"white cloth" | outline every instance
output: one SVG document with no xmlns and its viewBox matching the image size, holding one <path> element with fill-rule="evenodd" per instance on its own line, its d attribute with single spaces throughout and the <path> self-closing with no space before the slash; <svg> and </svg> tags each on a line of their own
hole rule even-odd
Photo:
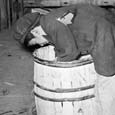
<svg viewBox="0 0 115 115">
<path fill-rule="evenodd" d="M 60 18 L 57 18 L 57 22 L 58 21 L 64 24 L 65 25 L 72 24 L 72 19 L 74 15 L 71 13 L 69 13 L 62 18 L 58 17 Z"/>
<path fill-rule="evenodd" d="M 31 32 L 35 37 L 44 36 L 42 35 L 47 35 L 41 26 L 42 25 L 38 26 L 31 30 Z"/>
<path fill-rule="evenodd" d="M 38 44 L 42 46 L 47 43 L 48 43 L 48 40 L 43 36 L 46 35 L 47 35 L 41 26 L 39 26 L 35 27 L 35 28 L 31 30 L 31 34 L 32 33 L 34 37 L 29 43 L 29 45 L 31 45 Z"/>
<path fill-rule="evenodd" d="M 96 91 L 97 97 L 97 101 L 99 114 L 97 115 L 115 115 L 115 75 L 111 77 L 108 77 L 102 76 L 98 74 L 97 76 L 96 89 L 97 93 Z"/>
</svg>

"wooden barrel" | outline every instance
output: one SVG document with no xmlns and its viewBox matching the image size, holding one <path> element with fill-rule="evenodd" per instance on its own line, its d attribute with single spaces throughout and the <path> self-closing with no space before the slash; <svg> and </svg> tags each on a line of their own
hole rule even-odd
<svg viewBox="0 0 115 115">
<path fill-rule="evenodd" d="M 41 48 L 35 51 L 33 55 L 34 57 L 34 89 L 35 99 L 37 111 L 37 115 L 98 115 L 96 111 L 95 96 L 95 90 L 96 72 L 95 72 L 92 58 L 88 55 L 89 56 L 83 56 L 78 60 L 77 60 L 70 62 L 56 62 L 52 61 L 55 59 L 55 54 L 53 46 L 46 46 L 48 47 Z"/>
</svg>

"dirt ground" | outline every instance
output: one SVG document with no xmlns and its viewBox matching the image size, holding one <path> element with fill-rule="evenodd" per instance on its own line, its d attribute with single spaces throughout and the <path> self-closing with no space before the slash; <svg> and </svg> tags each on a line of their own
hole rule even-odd
<svg viewBox="0 0 115 115">
<path fill-rule="evenodd" d="M 34 74 L 33 69 L 33 58 L 31 53 L 26 51 L 24 48 L 22 48 L 20 44 L 12 38 L 12 34 L 11 30 L 5 30 L 1 32 L 0 33 L 0 115 L 34 115 L 35 113 L 32 114 L 32 110 L 34 106 L 34 96 L 32 90 L 33 92 L 33 78 Z"/>
</svg>

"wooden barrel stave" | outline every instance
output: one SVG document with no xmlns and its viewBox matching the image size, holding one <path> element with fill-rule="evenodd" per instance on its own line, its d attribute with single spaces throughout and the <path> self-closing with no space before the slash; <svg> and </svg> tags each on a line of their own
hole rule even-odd
<svg viewBox="0 0 115 115">
<path fill-rule="evenodd" d="M 69 67 L 64 67 L 65 65 L 61 67 L 57 67 L 47 63 L 46 65 L 41 62 L 39 64 L 39 59 L 37 63 L 37 61 L 34 61 L 34 81 L 41 87 L 37 87 L 36 83 L 34 86 L 34 90 L 37 95 L 35 95 L 35 99 L 37 108 L 37 114 L 40 115 L 97 115 L 96 109 L 95 94 L 94 87 L 90 87 L 92 86 L 95 86 L 96 74 L 96 73 L 94 69 L 94 65 L 92 62 L 90 63 L 79 66 L 70 66 L 73 64 L 69 63 Z M 46 52 L 46 49 L 44 54 L 43 49 L 42 50 L 42 56 L 40 56 L 40 52 L 37 56 L 41 58 L 47 58 L 44 56 L 48 56 L 48 61 L 49 60 L 51 61 L 49 58 L 52 57 L 50 58 L 54 59 L 54 52 L 49 55 L 47 55 L 48 50 L 52 50 L 53 49 L 47 48 L 48 49 Z"/>
</svg>

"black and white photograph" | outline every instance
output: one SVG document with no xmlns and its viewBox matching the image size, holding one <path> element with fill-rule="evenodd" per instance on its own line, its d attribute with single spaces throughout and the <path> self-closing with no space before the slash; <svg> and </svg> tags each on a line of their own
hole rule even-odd
<svg viewBox="0 0 115 115">
<path fill-rule="evenodd" d="M 115 0 L 0 0 L 0 115 L 115 115 Z"/>
</svg>

